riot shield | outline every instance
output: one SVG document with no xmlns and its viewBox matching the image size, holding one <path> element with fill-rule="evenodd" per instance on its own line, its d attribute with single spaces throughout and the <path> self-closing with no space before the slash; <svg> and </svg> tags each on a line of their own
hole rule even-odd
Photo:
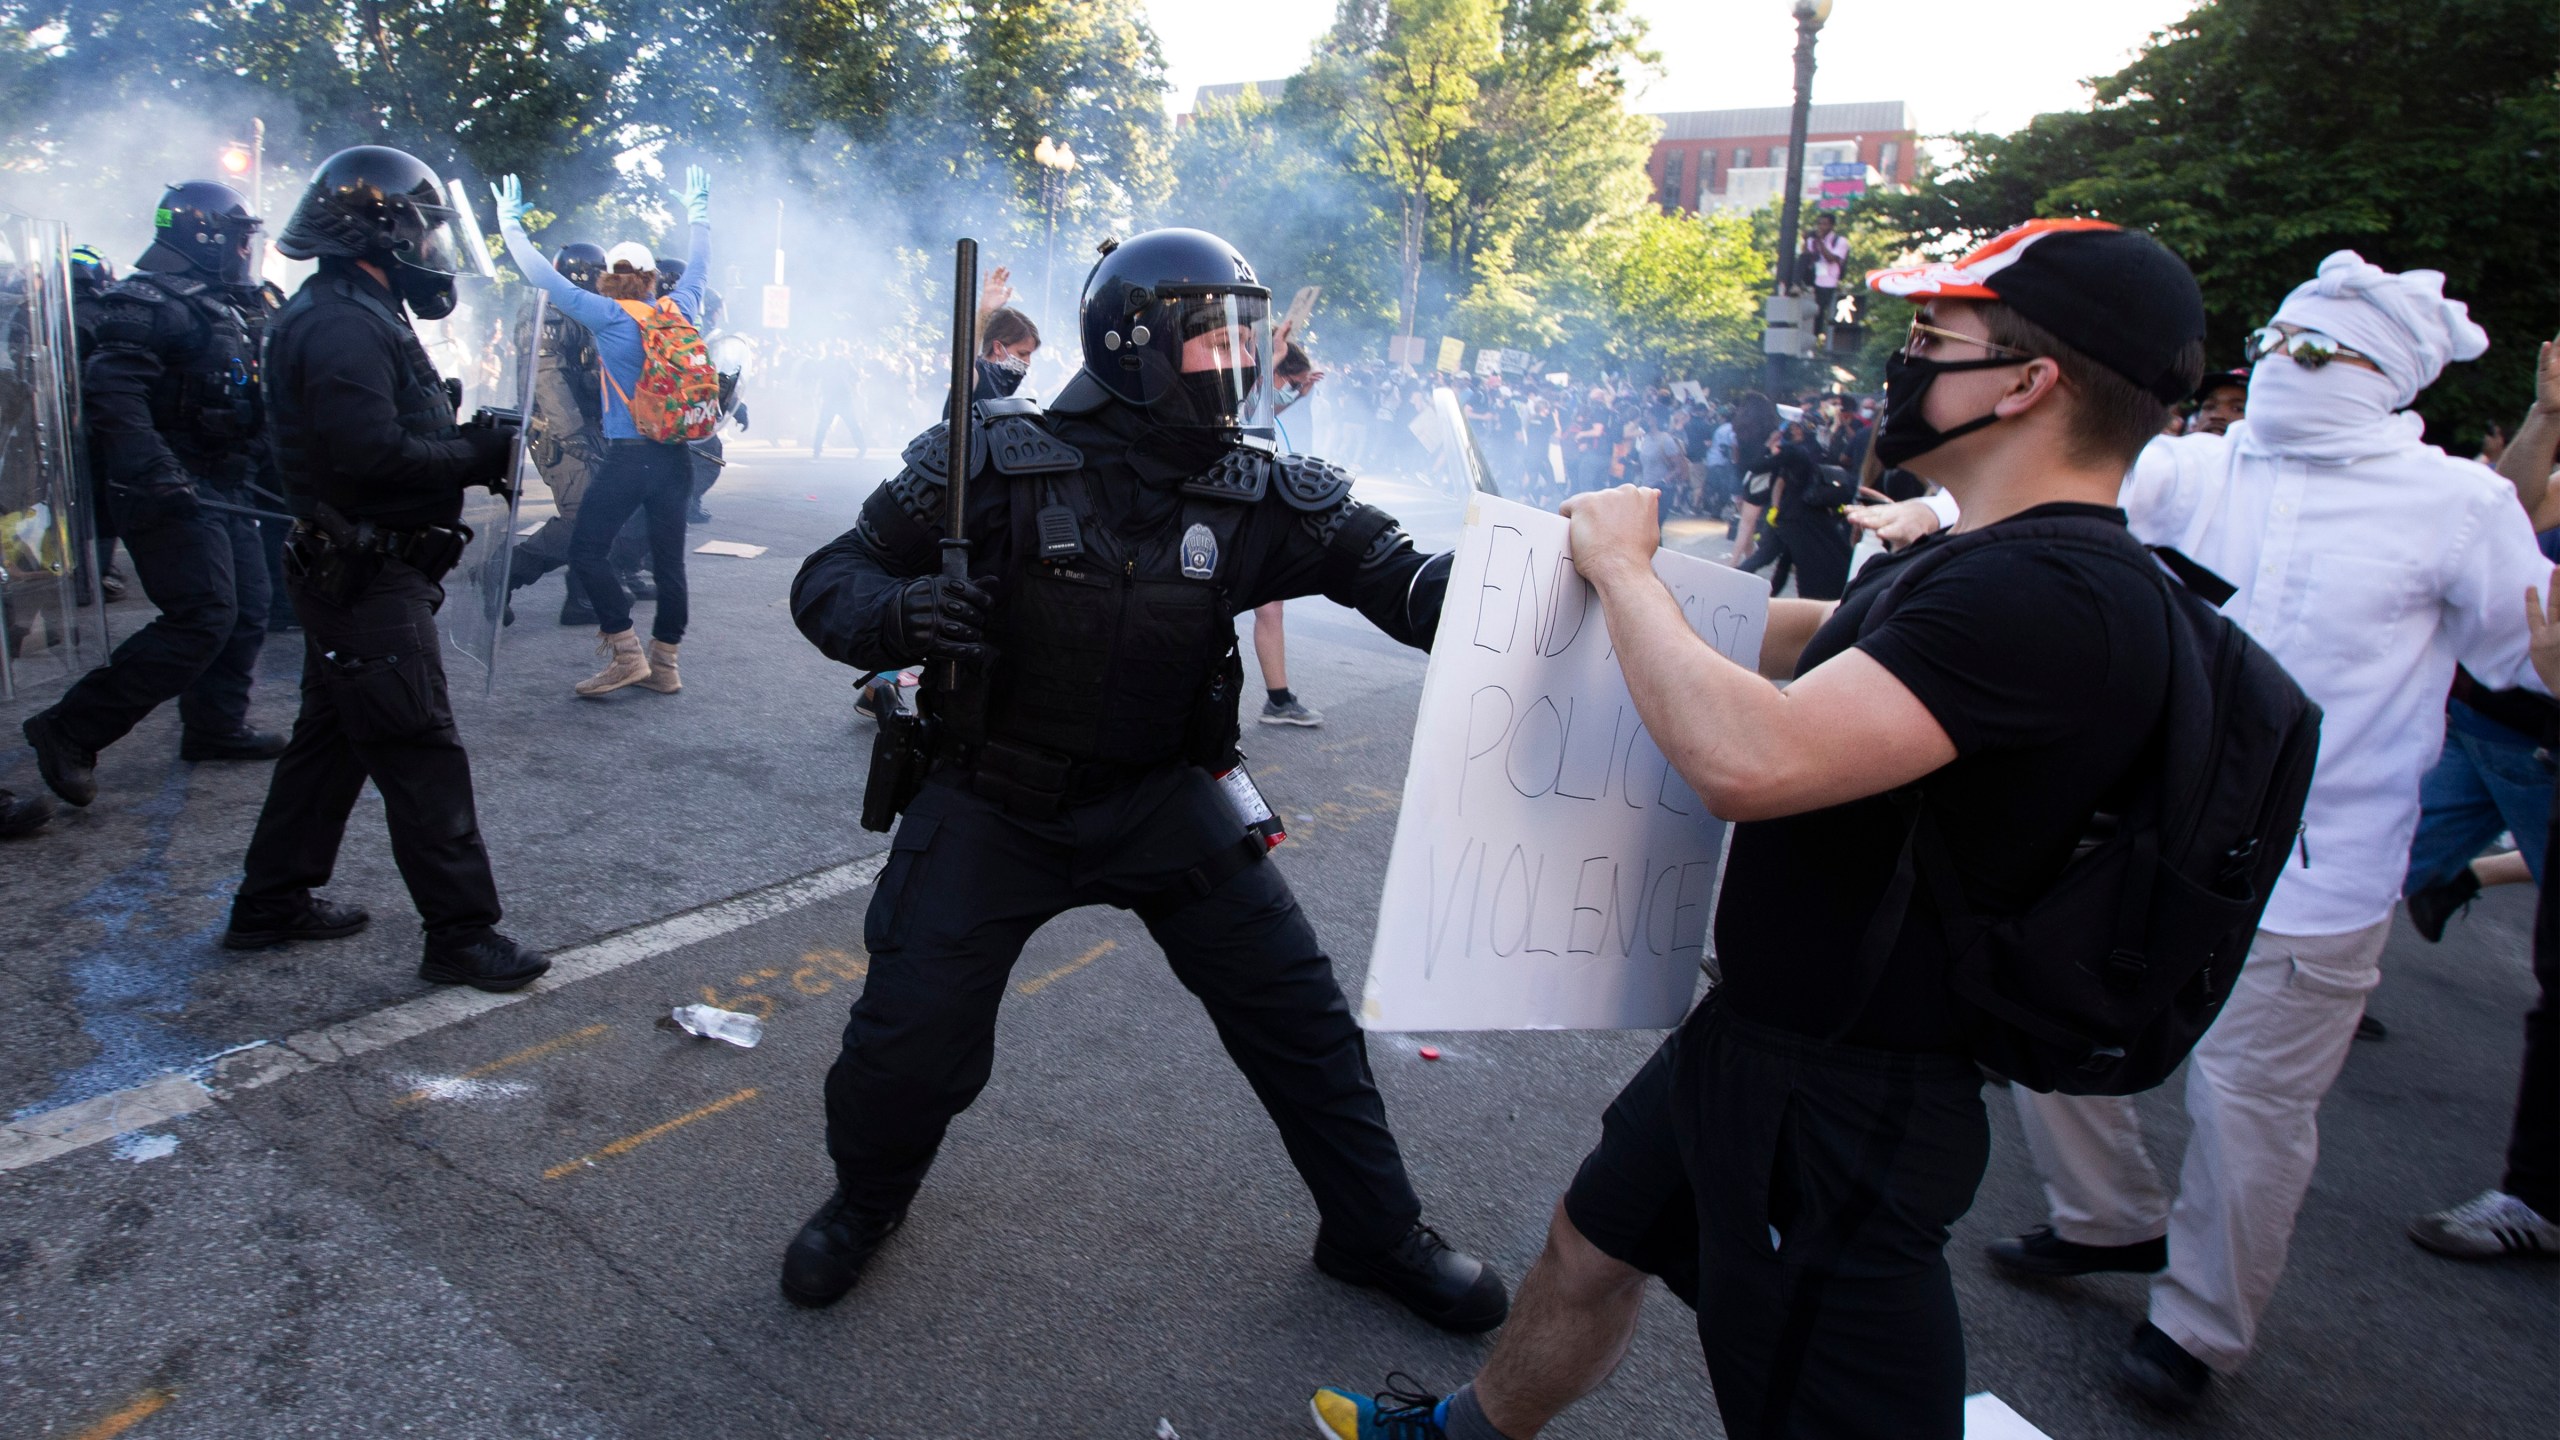
<svg viewBox="0 0 2560 1440">
<path fill-rule="evenodd" d="M 106 658 L 109 639 L 94 552 L 96 519 L 79 450 L 79 381 L 69 270 L 70 238 L 64 224 L 0 211 L 0 699 L 11 698 L 30 683 L 63 684 Z"/>
<path fill-rule="evenodd" d="M 519 426 L 505 493 L 467 490 L 461 519 L 473 536 L 448 585 L 442 620 L 448 648 L 468 659 L 481 674 L 483 694 L 492 693 L 507 616 L 511 569 L 524 488 L 535 476 L 528 461 L 525 431 Z M 509 324 L 494 313 L 475 316 L 468 332 L 489 350 L 467 355 L 472 377 L 465 380 L 466 397 L 478 411 L 508 411 L 519 421 L 530 415 L 547 297 L 537 289 L 532 292 L 529 317 L 522 324 Z M 501 299 L 492 286 L 484 291 L 482 311 L 497 312 Z M 474 395 L 471 378 L 482 386 Z"/>
</svg>

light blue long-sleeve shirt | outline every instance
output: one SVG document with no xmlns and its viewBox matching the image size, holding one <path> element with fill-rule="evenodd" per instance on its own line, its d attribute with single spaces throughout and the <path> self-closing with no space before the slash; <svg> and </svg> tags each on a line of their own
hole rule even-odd
<svg viewBox="0 0 2560 1440">
<path fill-rule="evenodd" d="M 608 439 L 641 439 L 622 397 L 636 392 L 645 359 L 640 324 L 618 302 L 583 289 L 559 274 L 526 235 L 517 221 L 502 220 L 502 234 L 509 258 L 523 276 L 547 292 L 552 304 L 586 327 L 595 338 L 599 365 L 612 382 L 603 386 L 600 432 Z M 685 275 L 668 294 L 687 318 L 700 323 L 701 299 L 709 271 L 710 225 L 691 224 Z"/>
</svg>

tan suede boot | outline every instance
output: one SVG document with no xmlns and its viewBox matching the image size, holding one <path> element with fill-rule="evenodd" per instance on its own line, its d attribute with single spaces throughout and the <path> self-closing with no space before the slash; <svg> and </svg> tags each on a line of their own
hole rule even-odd
<svg viewBox="0 0 2560 1440">
<path fill-rule="evenodd" d="M 650 667 L 635 631 L 627 629 L 621 632 L 599 635 L 598 654 L 607 660 L 604 670 L 574 685 L 575 692 L 582 697 L 597 697 L 641 681 L 650 674 Z"/>
<path fill-rule="evenodd" d="M 679 693 L 682 687 L 678 669 L 678 645 L 659 641 L 653 638 L 646 646 L 648 674 L 637 682 L 642 687 L 663 694 Z"/>
</svg>

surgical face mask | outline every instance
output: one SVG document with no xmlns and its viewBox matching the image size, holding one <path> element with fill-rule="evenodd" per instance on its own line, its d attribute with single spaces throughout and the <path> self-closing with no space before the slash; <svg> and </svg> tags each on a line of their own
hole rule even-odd
<svg viewBox="0 0 2560 1440">
<path fill-rule="evenodd" d="M 2251 371 L 2245 417 L 2250 432 L 2266 449 L 2318 458 L 2352 458 L 2352 454 L 2371 453 L 2371 439 L 2387 425 L 2398 391 L 2395 382 L 2383 374 L 2347 363 L 2332 363 L 2313 369 L 2279 355 L 2264 360 Z"/>
<path fill-rule="evenodd" d="M 1885 466 L 1896 467 L 1936 449 L 1954 438 L 1985 428 L 2001 418 L 1994 411 L 1940 431 L 1922 416 L 1927 391 L 1940 374 L 2013 366 L 2026 363 L 2019 358 L 2002 357 L 1946 362 L 1907 357 L 1907 352 L 1897 351 L 1887 361 L 1884 413 L 1876 431 L 1875 454 Z"/>
<path fill-rule="evenodd" d="M 1303 388 L 1293 382 L 1281 382 L 1275 388 L 1275 409 L 1284 411 L 1293 406 L 1304 398 L 1305 392 Z"/>
</svg>

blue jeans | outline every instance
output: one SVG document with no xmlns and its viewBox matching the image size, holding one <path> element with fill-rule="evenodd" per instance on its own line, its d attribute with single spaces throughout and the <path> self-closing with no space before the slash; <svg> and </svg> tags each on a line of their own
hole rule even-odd
<svg viewBox="0 0 2560 1440">
<path fill-rule="evenodd" d="M 2511 832 L 2537 884 L 2542 880 L 2554 781 L 2553 760 L 2533 739 L 2488 719 L 2458 700 L 2448 703 L 2446 740 L 2441 757 L 2422 782 L 2422 815 L 2412 845 L 2403 894 L 2410 894 L 2450 880 L 2502 831 Z"/>
<path fill-rule="evenodd" d="M 615 440 L 610 445 L 605 463 L 584 494 L 569 544 L 569 567 L 590 598 L 602 633 L 613 634 L 632 628 L 630 595 L 618 581 L 609 556 L 616 539 L 635 511 L 645 516 L 652 576 L 658 591 L 651 634 L 669 646 L 681 642 L 689 619 L 689 593 L 685 571 L 685 528 L 692 483 L 689 448 L 681 444 Z"/>
</svg>

